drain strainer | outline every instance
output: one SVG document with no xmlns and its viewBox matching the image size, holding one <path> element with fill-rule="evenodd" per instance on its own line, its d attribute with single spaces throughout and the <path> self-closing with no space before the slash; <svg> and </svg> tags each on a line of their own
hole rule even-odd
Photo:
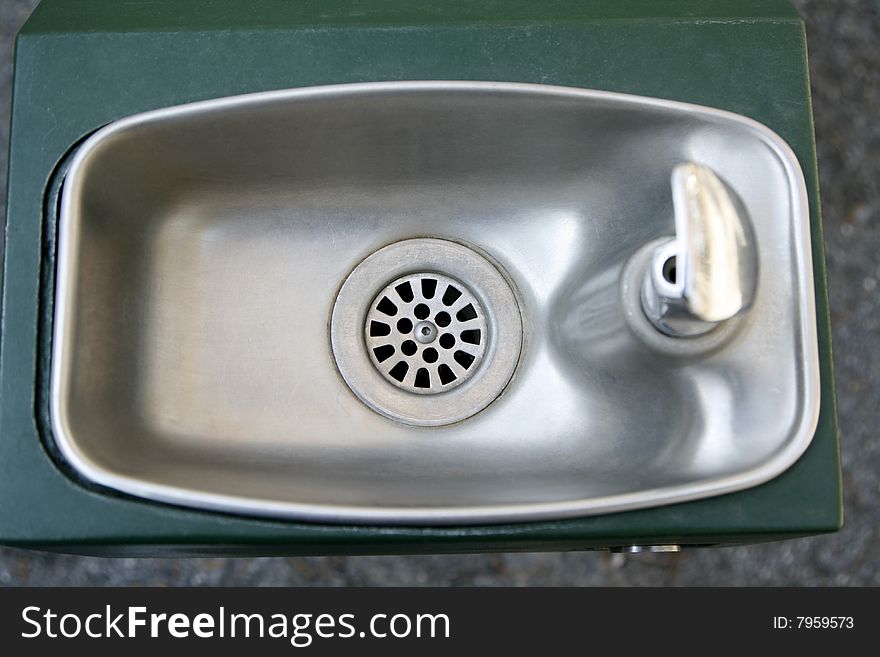
<svg viewBox="0 0 880 657">
<path fill-rule="evenodd" d="M 398 278 L 381 291 L 370 307 L 365 324 L 365 338 L 372 360 L 383 376 L 394 385 L 413 393 L 431 394 L 453 389 L 470 379 L 478 370 L 486 350 L 486 316 L 481 303 L 465 285 L 447 276 L 433 273 L 419 273 Z"/>
<path fill-rule="evenodd" d="M 331 320 L 331 342 L 338 369 L 353 392 L 370 407 L 389 418 L 415 425 L 436 426 L 460 421 L 477 413 L 497 398 L 510 380 L 518 362 L 523 339 L 519 305 L 509 283 L 496 266 L 480 254 L 460 244 L 441 239 L 413 239 L 392 244 L 370 255 L 351 273 L 338 294 Z"/>
</svg>

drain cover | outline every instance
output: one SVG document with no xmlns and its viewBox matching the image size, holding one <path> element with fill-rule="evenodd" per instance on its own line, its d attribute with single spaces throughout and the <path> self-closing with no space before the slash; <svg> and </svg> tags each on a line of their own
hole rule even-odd
<svg viewBox="0 0 880 657">
<path fill-rule="evenodd" d="M 373 362 L 383 376 L 394 385 L 411 392 L 421 394 L 433 394 L 452 389 L 466 382 L 478 370 L 486 351 L 486 317 L 481 303 L 464 284 L 447 276 L 433 273 L 419 273 L 398 278 L 382 290 L 371 305 L 365 325 L 365 339 Z"/>
<path fill-rule="evenodd" d="M 518 302 L 506 278 L 493 263 L 473 250 L 455 242 L 437 239 L 413 239 L 392 244 L 372 254 L 356 267 L 340 289 L 331 317 L 331 342 L 338 369 L 353 392 L 370 407 L 387 417 L 413 425 L 434 426 L 460 421 L 482 410 L 501 394 L 516 369 L 522 345 L 522 323 Z"/>
</svg>

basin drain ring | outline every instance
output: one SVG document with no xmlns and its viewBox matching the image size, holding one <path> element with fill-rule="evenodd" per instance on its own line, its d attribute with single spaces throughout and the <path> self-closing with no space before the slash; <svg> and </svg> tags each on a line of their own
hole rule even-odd
<svg viewBox="0 0 880 657">
<path fill-rule="evenodd" d="M 391 419 L 418 426 L 437 426 L 460 421 L 479 412 L 499 396 L 512 377 L 518 363 L 523 342 L 522 321 L 518 301 L 506 277 L 489 260 L 468 247 L 446 240 L 426 238 L 406 240 L 384 247 L 361 262 L 344 282 L 334 305 L 330 327 L 331 347 L 340 373 L 353 392 L 372 409 Z"/>
</svg>

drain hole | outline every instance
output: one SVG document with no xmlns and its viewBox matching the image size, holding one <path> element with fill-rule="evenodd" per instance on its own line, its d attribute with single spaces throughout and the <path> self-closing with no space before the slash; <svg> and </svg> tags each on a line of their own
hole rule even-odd
<svg viewBox="0 0 880 657">
<path fill-rule="evenodd" d="M 379 363 L 383 362 L 395 354 L 395 350 L 394 346 L 390 345 L 382 345 L 384 346 L 377 347 L 373 349 L 376 358 Z"/>
<path fill-rule="evenodd" d="M 413 272 L 390 282 L 375 295 L 362 325 L 363 348 L 377 371 L 388 384 L 419 395 L 447 392 L 463 384 L 481 371 L 490 338 L 488 316 L 479 298 L 463 283 L 435 271 Z"/>
<path fill-rule="evenodd" d="M 444 305 L 449 306 L 453 305 L 458 298 L 462 295 L 462 292 L 453 286 L 449 284 L 442 298 Z"/>
<path fill-rule="evenodd" d="M 457 312 L 456 317 L 461 322 L 469 321 L 477 318 L 477 313 L 473 305 L 470 303 Z"/>
<path fill-rule="evenodd" d="M 465 369 L 469 369 L 476 358 L 472 355 L 458 349 L 453 355 L 454 359 Z"/>
<path fill-rule="evenodd" d="M 409 281 L 396 285 L 395 289 L 398 293 L 402 300 L 406 303 L 411 302 L 414 298 L 414 293 L 411 285 Z"/>
<path fill-rule="evenodd" d="M 387 315 L 392 316 L 396 315 L 398 311 L 397 307 L 387 296 L 383 296 L 383 297 L 376 307 L 377 310 Z"/>
<path fill-rule="evenodd" d="M 664 279 L 671 284 L 676 284 L 676 256 L 672 256 L 665 261 L 662 271 Z"/>
<path fill-rule="evenodd" d="M 371 321 L 369 335 L 372 337 L 380 337 L 389 335 L 391 332 L 391 327 L 385 323 L 376 321 Z"/>
<path fill-rule="evenodd" d="M 454 372 L 445 364 L 441 364 L 438 368 L 438 373 L 440 380 L 443 385 L 446 385 L 456 380 L 457 378 Z"/>
<path fill-rule="evenodd" d="M 422 293 L 425 299 L 432 299 L 435 294 L 437 286 L 437 280 L 433 279 L 422 279 L 421 282 Z"/>
<path fill-rule="evenodd" d="M 481 331 L 478 329 L 470 329 L 461 332 L 460 337 L 462 341 L 474 345 L 479 345 L 481 342 Z"/>
<path fill-rule="evenodd" d="M 404 379 L 409 369 L 409 365 L 404 361 L 400 361 L 389 371 L 389 375 L 399 382 L 403 382 Z"/>
<path fill-rule="evenodd" d="M 430 388 L 430 374 L 426 368 L 421 368 L 417 370 L 415 378 L 414 386 L 417 388 Z"/>
</svg>

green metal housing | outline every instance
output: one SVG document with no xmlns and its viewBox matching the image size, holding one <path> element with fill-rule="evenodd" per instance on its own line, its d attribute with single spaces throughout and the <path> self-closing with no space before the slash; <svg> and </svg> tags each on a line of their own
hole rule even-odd
<svg viewBox="0 0 880 657">
<path fill-rule="evenodd" d="M 286 554 L 420 553 L 584 549 L 643 544 L 708 545 L 769 540 L 834 531 L 842 525 L 841 487 L 826 280 L 804 25 L 786 0 L 448 0 L 433 4 L 400 0 L 145 0 L 134 4 L 108 0 L 43 0 L 18 36 L 14 79 L 0 357 L 0 543 L 61 551 L 108 554 L 211 553 Z M 54 228 L 43 210 L 54 169 L 74 144 L 102 125 L 133 113 L 204 99 L 274 89 L 347 82 L 432 79 L 520 81 L 617 91 L 718 107 L 752 117 L 779 133 L 794 149 L 804 171 L 809 192 L 822 385 L 819 425 L 810 448 L 792 468 L 771 482 L 743 492 L 659 508 L 576 519 L 491 526 L 433 527 L 338 526 L 258 519 L 184 509 L 135 499 L 87 487 L 65 472 L 51 454 L 46 390 L 51 347 Z"/>
</svg>

